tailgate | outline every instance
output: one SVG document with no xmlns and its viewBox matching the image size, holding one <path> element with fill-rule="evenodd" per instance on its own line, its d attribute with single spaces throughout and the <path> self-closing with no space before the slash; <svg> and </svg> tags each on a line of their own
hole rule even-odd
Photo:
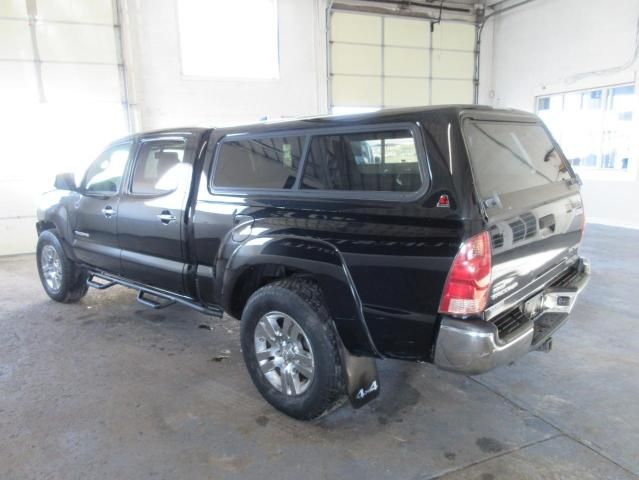
<svg viewBox="0 0 639 480">
<path fill-rule="evenodd" d="M 521 121 L 507 121 L 467 119 L 463 123 L 463 130 L 472 167 L 476 192 L 481 201 L 492 243 L 492 283 L 488 306 L 494 305 L 518 293 L 519 298 L 528 290 L 533 293 L 543 277 L 559 273 L 577 260 L 577 251 L 583 227 L 584 213 L 578 183 L 564 157 L 543 126 L 535 117 L 530 116 Z"/>
</svg>

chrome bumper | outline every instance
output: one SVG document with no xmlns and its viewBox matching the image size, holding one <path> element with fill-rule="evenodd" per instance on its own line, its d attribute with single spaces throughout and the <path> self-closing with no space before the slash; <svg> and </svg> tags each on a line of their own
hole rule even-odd
<svg viewBox="0 0 639 480">
<path fill-rule="evenodd" d="M 447 317 L 442 318 L 435 348 L 434 363 L 440 368 L 467 374 L 479 374 L 500 366 L 511 363 L 545 341 L 561 326 L 572 309 L 578 295 L 586 286 L 590 277 L 590 263 L 581 257 L 576 267 L 578 272 L 569 285 L 551 286 L 542 290 L 533 296 L 536 300 L 534 307 L 534 319 L 527 323 L 519 330 L 504 340 L 500 339 L 497 327 L 491 322 L 480 320 L 464 320 Z M 535 326 L 536 323 L 544 324 L 543 338 L 537 338 Z M 554 318 L 552 328 L 548 328 L 547 318 Z"/>
</svg>

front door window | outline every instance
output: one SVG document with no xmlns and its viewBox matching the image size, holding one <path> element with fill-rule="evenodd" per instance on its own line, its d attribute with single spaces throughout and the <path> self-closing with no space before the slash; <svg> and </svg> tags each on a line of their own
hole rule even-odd
<svg viewBox="0 0 639 480">
<path fill-rule="evenodd" d="M 129 154 L 131 144 L 128 143 L 115 146 L 108 149 L 99 156 L 89 168 L 85 176 L 84 185 L 84 191 L 89 194 L 110 195 L 114 195 L 118 193 Z"/>
</svg>

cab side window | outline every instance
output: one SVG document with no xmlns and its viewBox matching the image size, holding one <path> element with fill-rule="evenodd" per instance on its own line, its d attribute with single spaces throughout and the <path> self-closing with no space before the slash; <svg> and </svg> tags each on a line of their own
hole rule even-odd
<svg viewBox="0 0 639 480">
<path fill-rule="evenodd" d="M 399 192 L 408 193 L 418 191 L 422 184 L 417 150 L 414 138 L 409 130 L 394 130 L 390 131 L 315 136 L 312 139 L 302 178 L 301 189 L 308 189 L 371 192 Z"/>
<path fill-rule="evenodd" d="M 298 136 L 284 137 L 260 138 L 222 142 L 216 168 L 214 183 L 216 187 L 228 187 L 274 189 L 291 189 L 295 182 L 303 148 L 305 137 Z"/>
<path fill-rule="evenodd" d="M 156 195 L 170 192 L 178 188 L 182 162 L 184 157 L 185 145 L 183 141 L 151 141 L 143 143 L 138 153 L 132 179 L 131 194 Z"/>
<path fill-rule="evenodd" d="M 87 193 L 107 195 L 112 195 L 117 194 L 120 188 L 122 178 L 132 144 L 128 143 L 115 146 L 108 149 L 99 156 L 88 169 L 85 176 L 84 185 L 84 191 Z"/>
</svg>

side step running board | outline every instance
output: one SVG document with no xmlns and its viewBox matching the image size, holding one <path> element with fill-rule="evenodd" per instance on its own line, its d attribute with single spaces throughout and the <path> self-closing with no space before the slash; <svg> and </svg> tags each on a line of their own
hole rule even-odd
<svg viewBox="0 0 639 480">
<path fill-rule="evenodd" d="M 99 290 L 103 290 L 111 287 L 117 284 L 116 283 L 116 282 L 104 279 L 94 274 L 90 274 L 87 279 L 86 281 L 87 285 L 91 287 Z M 96 277 L 106 281 L 104 283 L 98 282 L 97 282 L 93 279 Z"/>
<path fill-rule="evenodd" d="M 106 273 L 93 271 L 89 271 L 89 275 L 86 282 L 88 286 L 101 290 L 109 288 L 115 285 L 120 285 L 138 291 L 137 301 L 146 306 L 155 309 L 163 309 L 178 303 L 198 311 L 204 314 L 219 317 L 223 317 L 223 309 L 216 305 L 203 305 L 191 299 L 165 292 L 143 285 Z M 154 297 L 165 301 L 161 302 L 149 297 Z"/>
<path fill-rule="evenodd" d="M 147 291 L 143 290 L 138 290 L 137 301 L 144 305 L 154 309 L 163 309 L 175 304 L 177 302 L 174 300 L 170 300 L 163 297 L 159 297 L 157 295 L 151 294 Z M 149 295 L 158 297 L 158 298 L 162 298 L 167 301 L 161 303 L 145 297 L 145 295 Z"/>
</svg>

